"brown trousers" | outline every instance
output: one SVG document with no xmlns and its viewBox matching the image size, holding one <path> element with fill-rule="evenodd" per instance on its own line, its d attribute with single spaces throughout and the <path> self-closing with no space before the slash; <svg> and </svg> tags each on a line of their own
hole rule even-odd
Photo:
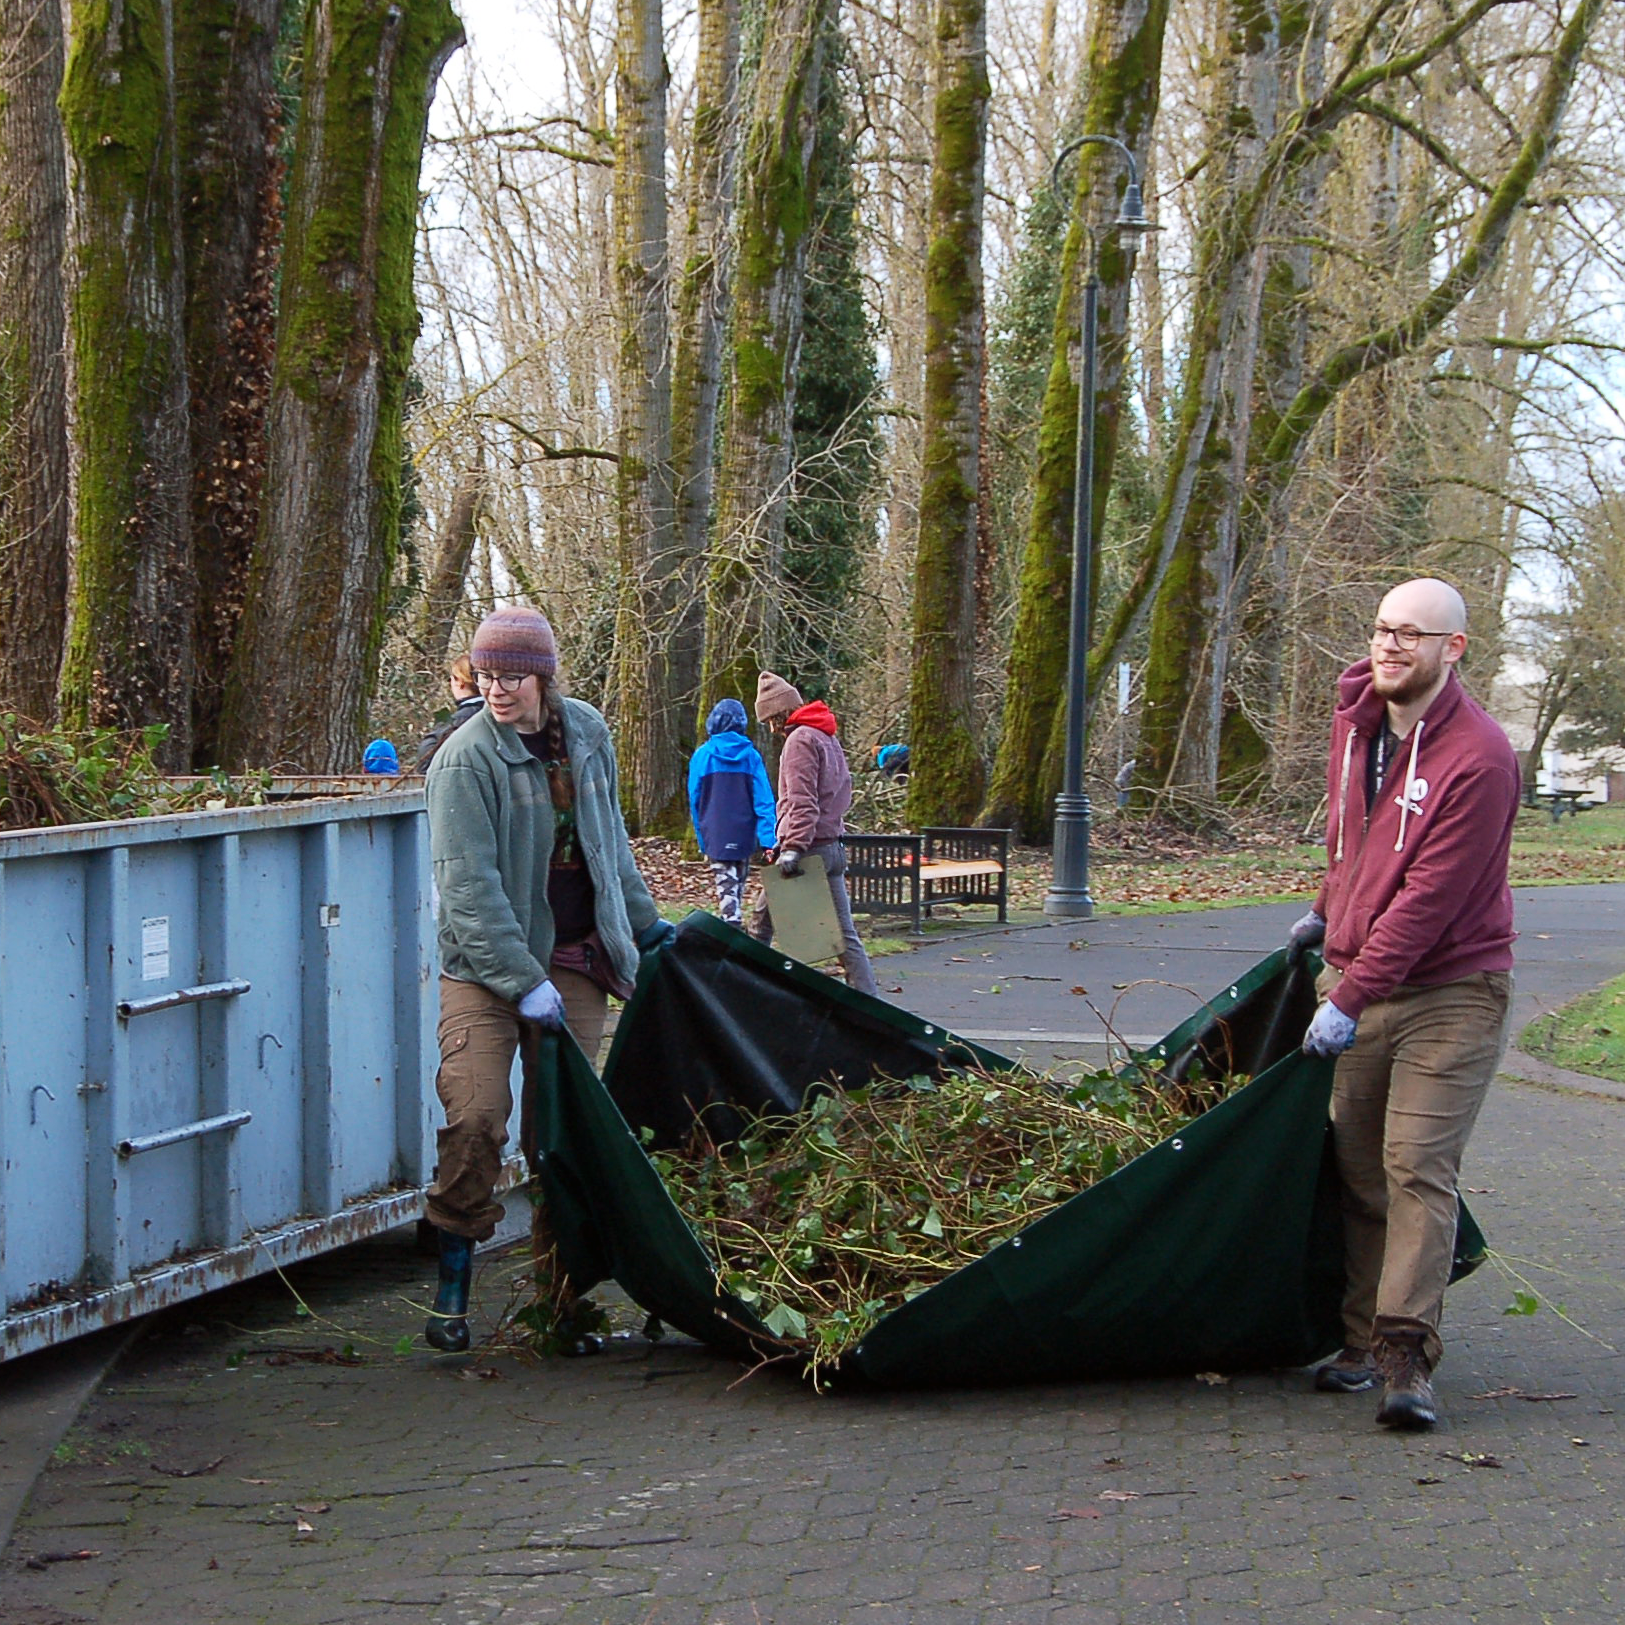
<svg viewBox="0 0 1625 1625">
<path fill-rule="evenodd" d="M 504 1213 L 494 1196 L 513 1103 L 510 1081 L 521 1025 L 515 1006 L 478 984 L 441 977 L 438 1033 L 441 1061 L 435 1084 L 447 1121 L 438 1134 L 436 1177 L 428 1192 L 426 1217 L 439 1228 L 479 1241 L 490 1237 Z M 564 1002 L 567 1027 L 591 1062 L 595 1063 L 607 1020 L 607 994 L 588 978 L 560 967 L 549 972 Z"/>
<path fill-rule="evenodd" d="M 1345 1345 L 1368 1350 L 1376 1336 L 1419 1331 L 1430 1365 L 1443 1353 L 1438 1328 L 1455 1245 L 1458 1177 L 1463 1151 L 1504 1049 L 1512 979 L 1508 973 L 1481 973 L 1443 986 L 1401 989 L 1362 1012 L 1354 1046 L 1337 1061 L 1331 1111 L 1336 1157 L 1342 1181 L 1347 1281 L 1343 1310 Z M 1329 967 L 1318 982 L 1323 997 L 1335 988 L 1342 975 Z"/>
</svg>

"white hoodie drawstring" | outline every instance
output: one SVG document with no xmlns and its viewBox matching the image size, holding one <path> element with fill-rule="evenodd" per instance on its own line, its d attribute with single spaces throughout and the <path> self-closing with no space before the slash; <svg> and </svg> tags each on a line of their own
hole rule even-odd
<svg viewBox="0 0 1625 1625">
<path fill-rule="evenodd" d="M 1419 718 L 1413 731 L 1410 757 L 1400 799 L 1401 813 L 1398 835 L 1394 848 L 1394 852 L 1403 852 L 1406 826 L 1412 802 L 1412 787 L 1415 782 L 1420 740 L 1424 724 Z"/>
<path fill-rule="evenodd" d="M 1341 861 L 1344 854 L 1344 831 L 1347 797 L 1355 732 L 1351 726 L 1346 736 L 1341 775 L 1337 819 L 1334 861 Z"/>
</svg>

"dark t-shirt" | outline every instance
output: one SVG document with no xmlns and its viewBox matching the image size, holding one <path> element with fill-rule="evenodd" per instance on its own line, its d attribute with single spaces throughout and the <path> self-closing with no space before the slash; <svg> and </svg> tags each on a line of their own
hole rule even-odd
<svg viewBox="0 0 1625 1625">
<path fill-rule="evenodd" d="M 1366 806 L 1374 809 L 1378 796 L 1387 780 L 1388 774 L 1399 748 L 1400 742 L 1386 718 L 1368 747 L 1366 785 L 1367 789 Z"/>
<path fill-rule="evenodd" d="M 553 920 L 556 945 L 565 945 L 581 941 L 595 929 L 595 896 L 590 872 L 581 853 L 577 832 L 571 771 L 567 755 L 561 760 L 550 755 L 546 731 L 518 736 L 532 756 L 544 764 L 551 787 L 557 787 L 561 779 L 566 795 L 554 799 L 554 842 L 548 881 L 548 901 Z"/>
</svg>

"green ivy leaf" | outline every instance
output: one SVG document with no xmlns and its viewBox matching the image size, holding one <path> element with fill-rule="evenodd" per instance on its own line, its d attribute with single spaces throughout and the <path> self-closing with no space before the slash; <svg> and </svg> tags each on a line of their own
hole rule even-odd
<svg viewBox="0 0 1625 1625">
<path fill-rule="evenodd" d="M 763 1318 L 764 1325 L 778 1337 L 805 1338 L 807 1331 L 807 1323 L 803 1314 L 788 1305 L 778 1302 Z"/>
</svg>

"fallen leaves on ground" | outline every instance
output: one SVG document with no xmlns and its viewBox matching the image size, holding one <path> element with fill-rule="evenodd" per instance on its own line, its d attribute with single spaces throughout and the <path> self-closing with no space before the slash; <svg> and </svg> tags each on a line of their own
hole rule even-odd
<svg viewBox="0 0 1625 1625">
<path fill-rule="evenodd" d="M 1578 1398 L 1576 1393 L 1568 1392 L 1530 1393 L 1515 1387 L 1503 1387 L 1489 1390 L 1468 1397 L 1475 1400 L 1484 1400 L 1502 1398 L 1515 1398 L 1531 1402 L 1548 1402 Z"/>
<path fill-rule="evenodd" d="M 214 1472 L 229 1458 L 222 1456 L 200 1465 L 190 1468 L 172 1468 L 153 1463 L 152 1467 L 154 1471 L 169 1477 L 181 1479 L 203 1476 Z"/>
</svg>

